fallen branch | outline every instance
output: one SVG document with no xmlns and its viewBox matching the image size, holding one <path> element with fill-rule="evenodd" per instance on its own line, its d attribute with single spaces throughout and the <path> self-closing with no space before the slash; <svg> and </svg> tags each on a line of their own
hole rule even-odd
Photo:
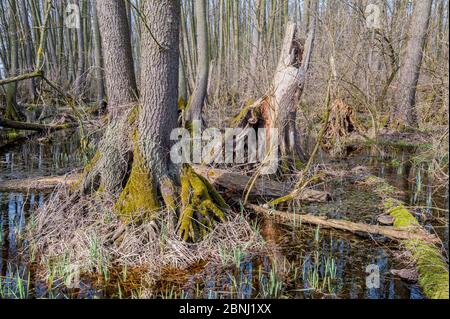
<svg viewBox="0 0 450 319">
<path fill-rule="evenodd" d="M 41 132 L 51 132 L 78 127 L 78 123 L 71 123 L 56 125 L 39 124 L 31 123 L 20 122 L 6 119 L 0 119 L 0 126 L 5 128 L 34 131 Z"/>
<path fill-rule="evenodd" d="M 40 177 L 14 180 L 0 181 L 0 192 L 24 191 L 28 191 L 31 189 L 37 191 L 49 191 L 61 184 L 68 186 L 72 185 L 81 178 L 81 174 L 74 174 L 66 176 L 60 176 Z"/>
<path fill-rule="evenodd" d="M 342 220 L 329 219 L 325 217 L 316 216 L 308 214 L 296 214 L 268 209 L 252 204 L 246 206 L 256 213 L 272 218 L 276 218 L 284 222 L 292 222 L 297 221 L 298 223 L 302 223 L 314 225 L 318 225 L 324 228 L 331 228 L 350 232 L 354 234 L 363 233 L 367 233 L 375 235 L 381 235 L 396 240 L 418 240 L 430 243 L 436 243 L 440 240 L 435 236 L 425 232 L 420 231 L 414 232 L 396 229 L 393 227 L 373 225 L 358 223 Z"/>
<path fill-rule="evenodd" d="M 40 77 L 42 77 L 43 73 L 42 71 L 35 71 L 28 73 L 13 77 L 8 78 L 6 79 L 0 80 L 0 86 L 1 86 L 12 83 L 17 82 L 23 81 L 29 79 Z"/>
</svg>

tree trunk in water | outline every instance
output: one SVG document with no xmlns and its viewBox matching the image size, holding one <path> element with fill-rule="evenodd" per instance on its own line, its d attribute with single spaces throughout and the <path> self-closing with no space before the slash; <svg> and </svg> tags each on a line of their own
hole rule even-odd
<svg viewBox="0 0 450 319">
<path fill-rule="evenodd" d="M 409 38 L 403 63 L 400 68 L 399 86 L 398 84 L 396 109 L 390 122 L 394 126 L 417 126 L 417 117 L 415 108 L 416 96 L 416 89 L 419 77 L 423 54 L 424 45 L 425 45 L 432 5 L 432 0 L 415 0 L 414 7 L 409 30 Z"/>
<path fill-rule="evenodd" d="M 202 119 L 202 112 L 206 97 L 207 92 L 209 69 L 209 51 L 208 38 L 207 23 L 206 0 L 196 0 L 195 4 L 197 50 L 197 55 L 198 59 L 197 64 L 197 74 L 195 88 L 189 104 L 188 110 L 186 116 L 186 122 L 201 121 Z"/>
</svg>

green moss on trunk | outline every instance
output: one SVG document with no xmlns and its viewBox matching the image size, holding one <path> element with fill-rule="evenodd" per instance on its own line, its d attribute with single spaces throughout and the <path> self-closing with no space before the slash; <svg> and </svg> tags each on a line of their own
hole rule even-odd
<svg viewBox="0 0 450 319">
<path fill-rule="evenodd" d="M 122 221 L 126 224 L 139 221 L 145 221 L 151 219 L 152 215 L 161 208 L 157 196 L 157 189 L 151 173 L 149 169 L 147 169 L 145 161 L 139 149 L 137 141 L 137 134 L 135 134 L 134 155 L 132 167 L 130 176 L 114 207 L 114 209 Z"/>
<path fill-rule="evenodd" d="M 179 234 L 185 241 L 189 240 L 196 241 L 203 238 L 207 234 L 209 229 L 213 227 L 215 220 L 223 221 L 225 217 L 224 210 L 230 209 L 223 198 L 205 178 L 197 174 L 189 165 L 185 165 L 182 170 L 181 179 L 181 200 L 182 210 L 179 223 Z"/>
</svg>

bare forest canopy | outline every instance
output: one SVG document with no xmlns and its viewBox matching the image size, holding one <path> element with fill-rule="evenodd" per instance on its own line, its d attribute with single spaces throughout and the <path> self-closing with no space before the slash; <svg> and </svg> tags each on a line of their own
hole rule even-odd
<svg viewBox="0 0 450 319">
<path fill-rule="evenodd" d="M 320 227 L 371 239 L 373 244 L 388 238 L 408 257 L 408 273 L 414 273 L 425 298 L 448 298 L 448 239 L 442 238 L 442 228 L 448 232 L 448 207 L 437 207 L 438 216 L 431 216 L 431 198 L 426 201 L 429 216 L 407 202 L 405 193 L 384 180 L 384 165 L 377 176 L 366 160 L 389 159 L 409 188 L 418 189 L 411 202 L 416 205 L 425 174 L 428 188 L 435 194 L 448 187 L 449 45 L 449 0 L 11 0 L 0 0 L 0 152 L 12 172 L 14 158 L 8 152 L 24 142 L 57 145 L 72 131 L 79 137 L 75 153 L 83 158 L 66 177 L 50 171 L 54 176 L 26 176 L 17 180 L 1 169 L 0 192 L 55 191 L 37 208 L 28 232 L 32 254 L 44 277 L 54 273 L 47 269 L 58 256 L 68 256 L 66 262 L 79 264 L 83 273 L 105 275 L 113 265 L 145 272 L 146 296 L 155 296 L 155 288 L 167 269 L 214 269 L 215 274 L 224 272 L 230 264 L 216 262 L 226 249 L 249 249 L 248 259 L 270 255 L 276 269 L 280 252 L 276 247 L 275 223 L 303 223 L 317 227 L 315 239 L 318 243 Z M 356 214 L 348 216 L 337 215 L 332 205 L 340 207 L 342 196 L 356 189 L 371 199 L 357 204 Z M 97 261 L 87 260 L 95 241 Z M 366 217 L 358 215 L 360 207 L 370 209 Z M 257 222 L 265 225 L 260 233 Z M 394 156 L 403 151 L 400 161 Z M 0 297 L 3 292 L 0 272 Z"/>
<path fill-rule="evenodd" d="M 208 79 L 208 96 L 213 110 L 226 103 L 238 104 L 236 109 L 265 93 L 271 83 L 278 59 L 285 29 L 289 19 L 299 24 L 301 36 L 305 37 L 311 18 L 318 19 L 314 51 L 309 77 L 303 99 L 305 113 L 323 108 L 331 57 L 334 61 L 340 96 L 344 97 L 362 113 L 382 125 L 394 111 L 397 104 L 396 92 L 406 90 L 398 86 L 408 84 L 402 77 L 413 77 L 409 71 L 402 72 L 402 68 L 408 60 L 408 38 L 412 35 L 409 31 L 414 9 L 413 2 L 404 0 L 392 1 L 318 1 L 317 10 L 307 10 L 312 1 L 276 0 L 253 0 L 249 1 L 207 0 L 205 4 L 208 41 L 201 51 L 197 50 L 197 16 L 194 6 L 195 1 L 181 1 L 180 76 L 180 97 L 186 102 L 195 90 L 198 64 L 203 51 L 208 54 L 209 67 L 205 67 Z M 26 0 L 11 1 L 3 0 L 0 7 L 0 78 L 5 79 L 30 74 L 39 70 L 62 91 L 75 95 L 86 103 L 102 104 L 107 98 L 104 91 L 103 64 L 95 1 L 85 0 L 66 1 Z M 419 124 L 436 123 L 446 124 L 448 93 L 448 0 L 435 0 L 432 4 L 423 51 L 423 62 L 418 83 L 415 103 Z M 23 120 L 30 110 L 45 118 L 39 107 L 61 104 L 61 96 L 38 77 L 25 81 L 1 86 L 2 114 L 9 119 Z M 142 0 L 126 0 L 125 4 L 134 66 L 138 79 L 141 71 L 140 45 L 144 28 L 152 29 L 142 14 Z"/>
</svg>

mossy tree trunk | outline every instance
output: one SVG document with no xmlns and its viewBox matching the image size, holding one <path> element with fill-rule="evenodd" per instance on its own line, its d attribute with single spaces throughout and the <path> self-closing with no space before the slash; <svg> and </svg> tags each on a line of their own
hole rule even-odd
<svg viewBox="0 0 450 319">
<path fill-rule="evenodd" d="M 179 37 L 180 17 L 180 0 L 147 1 L 142 4 L 143 15 L 151 29 L 144 28 L 142 34 L 141 61 L 141 86 L 140 103 L 133 93 L 135 86 L 126 16 L 123 1 L 111 2 L 107 0 L 99 0 L 97 4 L 105 61 L 106 86 L 108 91 L 110 117 L 111 121 L 100 144 L 98 153 L 86 168 L 86 174 L 83 188 L 88 190 L 91 185 L 118 196 L 113 208 L 124 224 L 151 220 L 157 211 L 164 209 L 170 212 L 179 211 L 179 234 L 183 239 L 200 240 L 215 223 L 224 219 L 224 212 L 228 207 L 224 201 L 207 180 L 198 175 L 190 166 L 181 167 L 173 165 L 170 159 L 170 136 L 172 129 L 177 128 L 178 116 Z"/>
</svg>

